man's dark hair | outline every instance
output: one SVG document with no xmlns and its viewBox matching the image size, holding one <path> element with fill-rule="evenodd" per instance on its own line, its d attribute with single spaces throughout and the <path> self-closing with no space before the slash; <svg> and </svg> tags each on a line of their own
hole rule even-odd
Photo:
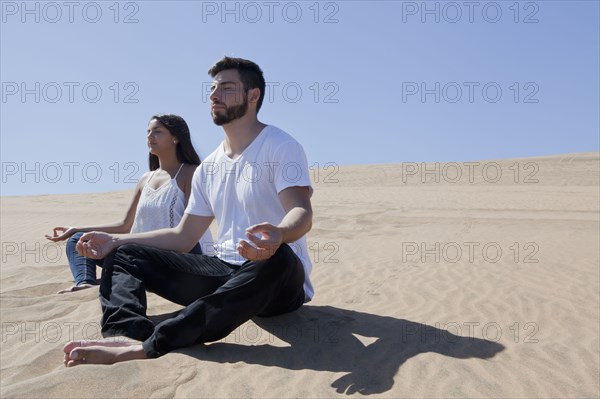
<svg viewBox="0 0 600 399">
<path fill-rule="evenodd" d="M 244 93 L 247 94 L 248 90 L 256 88 L 260 89 L 260 96 L 257 103 L 257 114 L 261 107 L 265 93 L 265 82 L 263 72 L 257 64 L 248 60 L 240 58 L 234 58 L 225 56 L 225 57 L 218 61 L 210 68 L 208 72 L 213 79 L 219 72 L 226 70 L 233 69 L 238 71 L 244 89 Z"/>
</svg>

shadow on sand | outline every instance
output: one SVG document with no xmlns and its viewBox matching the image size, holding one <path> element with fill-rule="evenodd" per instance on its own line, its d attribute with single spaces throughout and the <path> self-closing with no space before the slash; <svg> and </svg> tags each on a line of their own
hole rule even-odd
<svg viewBox="0 0 600 399">
<path fill-rule="evenodd" d="M 392 388 L 395 376 L 401 366 L 409 359 L 420 354 L 429 352 L 460 359 L 474 358 L 489 359 L 504 349 L 503 345 L 489 340 L 455 335 L 446 330 L 415 322 L 327 306 L 313 306 L 307 305 L 295 312 L 272 318 L 254 318 L 253 320 L 263 331 L 250 323 L 239 328 L 223 340 L 206 345 L 199 345 L 176 351 L 204 361 L 236 363 L 241 362 L 299 370 L 308 369 L 321 371 L 346 372 L 344 376 L 332 382 L 331 386 L 339 393 L 351 394 L 357 392 L 365 395 L 386 392 Z M 274 341 L 274 336 L 290 344 L 285 347 L 275 346 L 268 344 Z M 268 343 L 254 346 L 242 345 L 235 342 L 265 342 L 265 337 Z"/>
</svg>

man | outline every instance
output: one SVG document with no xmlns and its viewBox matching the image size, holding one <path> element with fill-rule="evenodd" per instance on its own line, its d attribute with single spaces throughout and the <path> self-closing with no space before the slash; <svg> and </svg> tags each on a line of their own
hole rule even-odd
<svg viewBox="0 0 600 399">
<path fill-rule="evenodd" d="M 106 341 L 73 341 L 65 345 L 64 363 L 68 367 L 84 364 L 110 364 L 126 360 L 154 358 L 179 348 L 220 339 L 254 316 L 271 316 L 293 311 L 312 298 L 313 292 L 309 276 L 311 268 L 305 235 L 312 227 L 311 186 L 306 157 L 302 148 L 291 136 L 277 128 L 263 124 L 256 118 L 265 94 L 265 81 L 261 69 L 253 62 L 242 59 L 225 57 L 208 70 L 213 79 L 210 98 L 212 118 L 215 124 L 223 126 L 226 140 L 202 162 L 194 174 L 191 197 L 184 216 L 177 227 L 139 234 L 113 235 L 97 232 L 86 233 L 78 242 L 77 249 L 82 255 L 93 258 L 109 257 L 104 264 L 100 288 L 100 301 L 103 309 L 102 334 L 106 337 L 127 337 L 140 342 L 118 340 Z M 186 307 L 176 316 L 155 325 L 146 316 L 146 289 Z M 218 234 L 215 246 L 217 257 L 187 254 L 209 226 L 214 217 L 218 222 Z"/>
</svg>

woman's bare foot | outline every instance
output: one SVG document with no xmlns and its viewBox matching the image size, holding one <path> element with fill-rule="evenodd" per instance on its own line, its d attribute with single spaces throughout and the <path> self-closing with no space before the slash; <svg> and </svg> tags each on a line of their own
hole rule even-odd
<svg viewBox="0 0 600 399">
<path fill-rule="evenodd" d="M 79 291 L 85 289 L 94 287 L 95 285 L 84 283 L 85 284 L 76 285 L 69 288 L 58 291 L 57 294 L 61 294 L 69 292 L 74 292 Z"/>
<path fill-rule="evenodd" d="M 147 357 L 143 350 L 141 343 L 124 338 L 119 341 L 116 337 L 109 340 L 101 341 L 72 341 L 66 344 L 64 348 L 64 366 L 71 367 L 83 364 L 112 364 L 124 361 L 140 359 L 146 359 Z"/>
</svg>

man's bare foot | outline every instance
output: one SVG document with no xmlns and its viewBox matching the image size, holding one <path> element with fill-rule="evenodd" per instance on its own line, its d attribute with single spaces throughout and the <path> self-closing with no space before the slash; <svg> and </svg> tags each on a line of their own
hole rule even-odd
<svg viewBox="0 0 600 399">
<path fill-rule="evenodd" d="M 69 292 L 74 292 L 79 291 L 85 289 L 94 287 L 95 285 L 85 283 L 85 284 L 76 285 L 69 288 L 58 291 L 57 294 L 61 294 Z"/>
<path fill-rule="evenodd" d="M 64 366 L 71 367 L 83 364 L 112 364 L 124 361 L 140 359 L 146 359 L 147 357 L 143 350 L 141 343 L 129 340 L 118 340 L 116 337 L 109 340 L 101 341 L 72 341 L 66 344 L 64 348 Z"/>
</svg>

